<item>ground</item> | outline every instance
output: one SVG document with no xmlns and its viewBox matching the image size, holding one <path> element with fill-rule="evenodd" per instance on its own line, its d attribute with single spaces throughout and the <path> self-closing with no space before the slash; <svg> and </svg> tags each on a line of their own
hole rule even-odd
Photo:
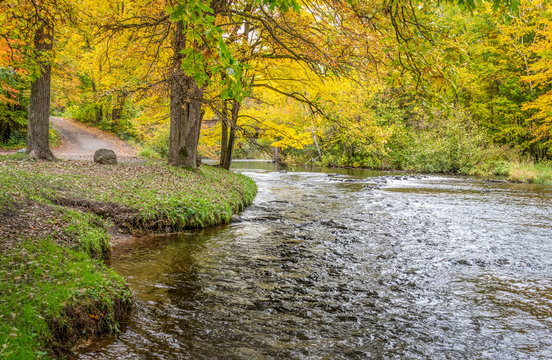
<svg viewBox="0 0 552 360">
<path fill-rule="evenodd" d="M 71 119 L 58 117 L 50 117 L 50 125 L 59 133 L 60 145 L 51 149 L 55 156 L 62 159 L 73 160 L 92 160 L 95 151 L 102 148 L 113 150 L 117 155 L 119 161 L 128 162 L 137 161 L 139 158 L 136 150 L 126 142 L 113 135 Z M 0 149 L 0 155 L 5 155 L 14 153 L 18 150 L 4 150 Z"/>
<path fill-rule="evenodd" d="M 163 162 L 138 161 L 135 151 L 127 144 L 111 135 L 66 119 L 52 118 L 52 125 L 58 129 L 63 144 L 53 151 L 60 160 L 44 161 L 28 158 L 25 153 L 0 156 L 0 358 L 17 360 L 67 357 L 76 354 L 79 348 L 105 334 L 117 333 L 123 327 L 131 307 L 131 295 L 123 279 L 106 266 L 101 260 L 109 256 L 112 241 L 117 234 L 133 234 L 147 232 L 171 232 L 190 227 L 203 227 L 229 222 L 231 216 L 253 202 L 256 191 L 256 183 L 244 176 L 208 166 L 192 171 L 167 165 Z M 121 162 L 116 165 L 100 165 L 91 161 L 96 148 L 110 148 L 117 152 Z"/>
</svg>

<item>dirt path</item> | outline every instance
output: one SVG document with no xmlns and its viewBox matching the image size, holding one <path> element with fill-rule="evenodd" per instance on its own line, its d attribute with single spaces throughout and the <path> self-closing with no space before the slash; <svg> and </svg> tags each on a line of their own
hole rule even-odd
<svg viewBox="0 0 552 360">
<path fill-rule="evenodd" d="M 119 160 L 123 161 L 137 159 L 138 157 L 136 150 L 127 143 L 114 135 L 67 118 L 51 117 L 50 120 L 51 126 L 60 134 L 61 145 L 53 149 L 54 154 L 60 158 L 78 160 L 92 160 L 95 151 L 101 148 L 105 148 L 115 151 Z"/>
<path fill-rule="evenodd" d="M 58 132 L 60 139 L 60 145 L 52 149 L 55 156 L 59 158 L 74 160 L 93 160 L 93 156 L 95 151 L 102 148 L 113 150 L 117 155 L 118 160 L 126 162 L 139 160 L 137 151 L 126 142 L 113 135 L 71 119 L 56 117 L 50 117 L 50 125 Z M 1 151 L 5 153 L 15 152 L 15 149 L 11 151 Z"/>
</svg>

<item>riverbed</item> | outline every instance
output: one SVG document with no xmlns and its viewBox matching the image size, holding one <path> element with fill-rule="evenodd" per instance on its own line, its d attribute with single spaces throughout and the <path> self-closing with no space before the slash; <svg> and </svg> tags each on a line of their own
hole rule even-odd
<svg viewBox="0 0 552 360">
<path fill-rule="evenodd" d="M 368 171 L 298 168 L 285 172 L 274 171 L 270 162 L 235 162 L 233 169 L 254 178 L 260 190 L 254 204 L 241 214 L 242 222 L 214 228 L 143 239 L 115 248 L 111 266 L 127 280 L 136 298 L 136 308 L 124 334 L 80 355 L 83 359 L 552 359 L 552 188 L 535 185 L 488 182 L 481 179 L 445 176 L 416 176 Z"/>
</svg>

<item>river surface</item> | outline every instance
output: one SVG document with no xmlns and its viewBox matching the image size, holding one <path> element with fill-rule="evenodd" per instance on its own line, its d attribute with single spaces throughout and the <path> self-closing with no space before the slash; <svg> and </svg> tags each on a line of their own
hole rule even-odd
<svg viewBox="0 0 552 360">
<path fill-rule="evenodd" d="M 261 162 L 235 162 L 235 169 L 255 179 L 260 190 L 255 203 L 241 214 L 243 222 L 200 231 L 146 239 L 115 249 L 112 265 L 129 283 L 136 298 L 136 308 L 125 333 L 97 349 L 81 355 L 80 359 L 552 359 L 552 187 L 488 182 L 476 179 L 439 176 L 407 177 L 357 170 L 344 170 L 332 175 L 322 169 L 274 172 L 269 164 Z"/>
</svg>

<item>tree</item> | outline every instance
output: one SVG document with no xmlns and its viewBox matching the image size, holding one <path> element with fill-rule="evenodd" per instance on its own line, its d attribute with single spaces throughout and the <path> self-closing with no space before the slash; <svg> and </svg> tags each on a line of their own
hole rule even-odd
<svg viewBox="0 0 552 360">
<path fill-rule="evenodd" d="M 534 63 L 528 66 L 532 74 L 524 77 L 523 79 L 537 88 L 540 94 L 532 101 L 524 104 L 524 108 L 528 110 L 533 110 L 534 114 L 528 119 L 533 137 L 533 141 L 541 143 L 540 149 L 548 156 L 552 156 L 552 34 L 552 19 L 546 18 L 541 18 L 540 23 L 540 27 L 537 31 L 537 38 L 532 48 L 534 52 L 538 57 Z M 550 8 L 548 13 L 550 15 Z"/>
<path fill-rule="evenodd" d="M 0 37 L 0 143 L 6 143 L 17 131 L 21 131 L 27 125 L 26 116 L 26 111 L 28 96 L 27 92 L 25 91 L 28 86 L 24 70 L 16 65 L 21 63 L 21 55 L 16 46 L 19 40 L 9 37 Z"/>
<path fill-rule="evenodd" d="M 23 56 L 21 65 L 29 74 L 31 81 L 31 88 L 28 111 L 27 138 L 27 152 L 30 156 L 47 160 L 53 160 L 54 156 L 49 147 L 49 121 L 51 72 L 53 56 L 54 28 L 56 21 L 62 22 L 72 18 L 71 9 L 71 4 L 61 0 L 42 1 L 30 0 L 11 0 L 0 3 L 2 19 L 5 23 L 0 30 L 0 37 L 4 38 L 11 47 L 13 43 L 15 50 Z M 10 42 L 9 38 L 18 40 Z"/>
<path fill-rule="evenodd" d="M 184 53 L 186 49 L 186 36 L 183 21 L 178 21 L 175 26 L 173 44 L 174 55 L 170 80 L 170 132 L 168 158 L 169 163 L 173 165 L 193 168 L 194 169 L 201 165 L 197 152 L 197 148 L 203 116 L 202 107 L 203 94 L 205 89 L 204 86 L 198 84 L 192 76 L 186 75 L 183 69 Z"/>
<path fill-rule="evenodd" d="M 54 156 L 49 147 L 49 122 L 50 100 L 51 72 L 51 63 L 49 57 L 52 50 L 54 34 L 53 22 L 46 17 L 37 14 L 39 17 L 34 36 L 34 47 L 37 67 L 39 67 L 39 72 L 31 83 L 31 89 L 28 114 L 27 147 L 27 153 L 29 156 L 47 160 L 53 160 Z"/>
</svg>

